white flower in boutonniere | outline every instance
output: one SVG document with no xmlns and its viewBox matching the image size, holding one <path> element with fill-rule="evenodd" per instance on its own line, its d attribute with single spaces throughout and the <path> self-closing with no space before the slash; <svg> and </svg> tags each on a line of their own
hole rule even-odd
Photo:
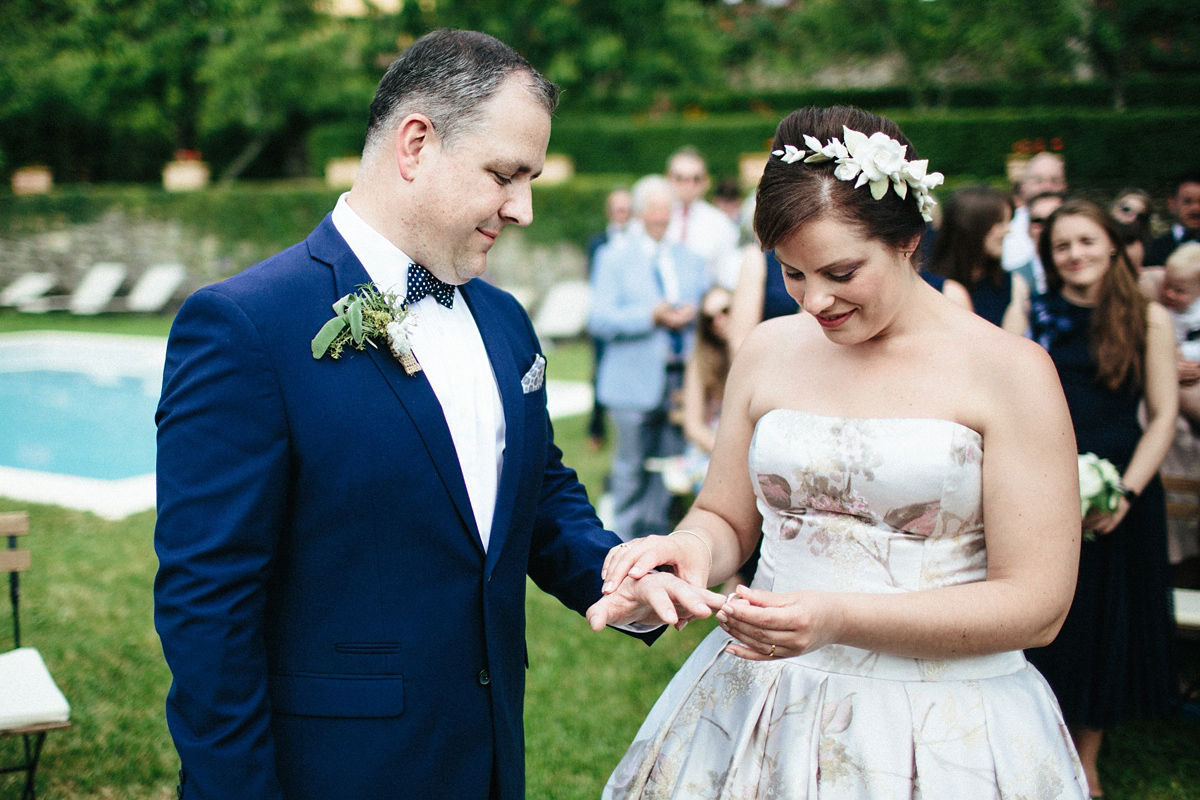
<svg viewBox="0 0 1200 800">
<path fill-rule="evenodd" d="M 1078 455 L 1078 463 L 1081 516 L 1085 518 L 1093 511 L 1110 514 L 1116 511 L 1125 490 L 1119 472 L 1112 463 L 1091 453 Z M 1094 531 L 1085 531 L 1084 538 L 1090 541 L 1094 538 Z"/>
<path fill-rule="evenodd" d="M 411 335 L 416 323 L 416 315 L 393 293 L 383 293 L 373 284 L 359 285 L 357 292 L 342 297 L 333 304 L 334 317 L 325 324 L 311 342 L 313 358 L 319 359 L 328 353 L 334 359 L 338 359 L 347 345 L 363 351 L 367 344 L 378 348 L 377 341 L 386 341 L 390 352 L 398 359 L 408 375 L 415 375 L 421 368 L 412 351 Z"/>
</svg>

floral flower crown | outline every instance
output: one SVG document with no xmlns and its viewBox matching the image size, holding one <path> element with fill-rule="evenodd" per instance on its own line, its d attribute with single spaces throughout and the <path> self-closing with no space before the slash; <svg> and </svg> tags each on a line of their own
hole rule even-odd
<svg viewBox="0 0 1200 800">
<path fill-rule="evenodd" d="M 869 136 L 843 126 L 844 142 L 832 137 L 824 146 L 814 136 L 804 135 L 804 141 L 811 153 L 787 143 L 782 150 L 771 151 L 784 163 L 791 164 L 803 158 L 803 163 L 819 163 L 836 160 L 835 178 L 846 181 L 855 180 L 854 189 L 869 183 L 873 199 L 880 200 L 891 186 L 900 198 L 905 199 L 911 186 L 921 215 L 927 222 L 932 220 L 932 209 L 935 204 L 930 191 L 944 182 L 944 176 L 939 172 L 927 173 L 928 160 L 910 161 L 906 159 L 906 147 L 882 132 L 875 132 Z"/>
</svg>

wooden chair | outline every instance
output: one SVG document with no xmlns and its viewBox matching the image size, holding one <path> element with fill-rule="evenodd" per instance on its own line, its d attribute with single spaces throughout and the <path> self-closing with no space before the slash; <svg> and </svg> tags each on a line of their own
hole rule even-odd
<svg viewBox="0 0 1200 800">
<path fill-rule="evenodd" d="M 28 533 L 28 516 L 26 512 L 0 513 L 0 541 L 7 537 L 7 548 L 0 547 L 0 572 L 9 572 L 9 593 L 12 609 L 14 649 L 0 655 L 0 736 L 22 736 L 24 759 L 18 764 L 0 768 L 0 774 L 22 772 L 27 774 L 21 800 L 32 800 L 36 797 L 35 776 L 47 731 L 69 727 L 69 705 L 51 676 L 37 650 L 30 647 L 21 647 L 20 636 L 19 600 L 20 596 L 19 573 L 31 567 L 30 551 L 17 548 L 18 536 Z"/>
<path fill-rule="evenodd" d="M 1168 494 L 1167 515 L 1169 519 L 1189 521 L 1200 521 L 1200 479 L 1173 475 L 1161 475 L 1162 481 Z M 1196 643 L 1200 641 L 1200 590 L 1175 587 L 1173 591 L 1175 615 L 1179 645 L 1187 651 L 1194 651 Z M 1183 700 L 1187 701 L 1195 697 L 1200 688 L 1200 680 L 1194 679 L 1185 682 L 1182 688 Z"/>
<path fill-rule="evenodd" d="M 1166 506 L 1168 518 L 1189 521 L 1200 521 L 1200 479 L 1175 475 L 1164 475 L 1160 476 L 1167 494 L 1187 495 L 1187 499 L 1180 501 L 1172 501 L 1168 498 Z"/>
</svg>

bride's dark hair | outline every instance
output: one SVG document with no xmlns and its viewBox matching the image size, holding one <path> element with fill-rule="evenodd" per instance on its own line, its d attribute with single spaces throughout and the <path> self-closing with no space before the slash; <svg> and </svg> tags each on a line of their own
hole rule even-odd
<svg viewBox="0 0 1200 800">
<path fill-rule="evenodd" d="M 803 225 L 818 219 L 830 217 L 852 224 L 868 237 L 897 248 L 907 246 L 926 229 L 913 191 L 902 200 L 891 187 L 880 200 L 875 200 L 866 185 L 856 189 L 853 181 L 843 181 L 834 176 L 835 162 L 811 163 L 786 163 L 773 155 L 768 161 L 757 192 L 754 228 L 764 250 L 772 249 Z M 844 140 L 843 126 L 867 135 L 880 131 L 905 146 L 907 160 L 917 160 L 915 148 L 895 123 L 886 118 L 851 107 L 838 106 L 829 108 L 805 108 L 792 112 L 779 123 L 771 150 L 783 150 L 786 144 L 808 150 L 803 138 L 807 134 L 826 144 L 830 138 Z"/>
</svg>

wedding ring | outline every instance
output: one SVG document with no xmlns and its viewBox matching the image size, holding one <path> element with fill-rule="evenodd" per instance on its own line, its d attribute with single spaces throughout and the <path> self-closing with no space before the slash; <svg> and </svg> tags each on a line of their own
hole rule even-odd
<svg viewBox="0 0 1200 800">
<path fill-rule="evenodd" d="M 770 658 L 775 658 L 776 644 L 772 644 L 771 649 L 769 655 Z"/>
<path fill-rule="evenodd" d="M 622 549 L 628 547 L 629 545 L 627 542 L 619 544 L 616 548 L 617 549 Z"/>
</svg>

